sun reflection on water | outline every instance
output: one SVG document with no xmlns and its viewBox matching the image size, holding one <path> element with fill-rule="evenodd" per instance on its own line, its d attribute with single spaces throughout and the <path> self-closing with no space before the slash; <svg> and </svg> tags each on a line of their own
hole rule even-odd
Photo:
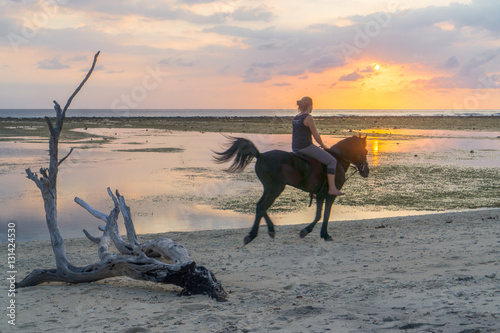
<svg viewBox="0 0 500 333">
<path fill-rule="evenodd" d="M 379 140 L 377 139 L 372 139 L 374 140 L 369 140 L 369 154 L 371 157 L 373 166 L 377 166 L 379 163 Z"/>
</svg>

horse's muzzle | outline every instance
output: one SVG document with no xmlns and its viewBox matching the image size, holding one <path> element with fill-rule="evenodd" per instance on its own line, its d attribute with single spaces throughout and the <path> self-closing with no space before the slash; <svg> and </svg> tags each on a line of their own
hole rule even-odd
<svg viewBox="0 0 500 333">
<path fill-rule="evenodd" d="M 357 166 L 359 172 L 362 177 L 364 178 L 368 177 L 369 173 L 369 168 L 367 163 L 360 166 Z"/>
</svg>

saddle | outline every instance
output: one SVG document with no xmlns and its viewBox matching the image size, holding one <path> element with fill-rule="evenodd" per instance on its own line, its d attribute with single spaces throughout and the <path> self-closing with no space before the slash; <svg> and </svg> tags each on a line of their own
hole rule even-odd
<svg viewBox="0 0 500 333">
<path fill-rule="evenodd" d="M 291 155 L 292 155 L 292 159 L 293 167 L 297 169 L 306 180 L 310 175 L 312 171 L 312 166 L 310 165 L 318 162 L 318 161 L 308 156 L 298 152 L 292 152 Z"/>
<path fill-rule="evenodd" d="M 290 153 L 291 157 L 291 167 L 295 170 L 296 174 L 295 178 L 296 182 L 294 185 L 307 191 L 311 193 L 315 193 L 318 189 L 313 185 L 318 183 L 320 177 L 321 178 L 326 175 L 326 167 L 317 160 L 303 154 L 293 152 Z"/>
</svg>

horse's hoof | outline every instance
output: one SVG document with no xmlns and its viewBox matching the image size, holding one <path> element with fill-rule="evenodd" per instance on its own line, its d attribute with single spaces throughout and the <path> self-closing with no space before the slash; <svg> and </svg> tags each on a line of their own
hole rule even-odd
<svg viewBox="0 0 500 333">
<path fill-rule="evenodd" d="M 309 233 L 307 229 L 305 228 L 301 230 L 299 235 L 301 239 L 302 238 L 306 238 L 304 237 L 307 236 Z"/>
<path fill-rule="evenodd" d="M 254 238 L 250 237 L 252 236 L 247 235 L 244 239 L 244 245 L 246 245 L 251 242 L 252 242 Z"/>
<path fill-rule="evenodd" d="M 330 236 L 328 235 L 325 237 L 322 236 L 322 238 L 326 241 L 333 241 L 333 238 Z"/>
<path fill-rule="evenodd" d="M 272 232 L 268 232 L 268 234 L 273 240 L 275 237 L 275 233 L 273 230 Z"/>
</svg>

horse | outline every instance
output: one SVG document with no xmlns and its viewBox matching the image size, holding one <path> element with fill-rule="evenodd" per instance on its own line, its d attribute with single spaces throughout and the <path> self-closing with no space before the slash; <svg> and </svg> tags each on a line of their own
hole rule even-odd
<svg viewBox="0 0 500 333">
<path fill-rule="evenodd" d="M 276 237 L 274 225 L 267 213 L 267 211 L 285 188 L 289 185 L 309 193 L 311 198 L 310 204 L 316 195 L 316 215 L 314 221 L 300 231 L 299 237 L 303 238 L 312 231 L 317 222 L 321 219 L 321 213 L 325 202 L 325 208 L 320 236 L 326 241 L 333 241 L 332 237 L 328 233 L 328 223 L 332 206 L 337 196 L 328 194 L 328 184 L 325 166 L 315 159 L 280 150 L 273 150 L 261 153 L 251 141 L 245 138 L 226 136 L 229 140 L 226 151 L 215 152 L 213 157 L 216 163 L 225 163 L 233 160 L 232 164 L 225 170 L 234 173 L 243 171 L 252 160 L 256 157 L 255 171 L 264 188 L 263 195 L 257 203 L 255 221 L 249 233 L 244 239 L 245 246 L 257 237 L 260 222 L 263 216 L 268 226 L 268 235 L 272 238 Z M 329 149 L 324 149 L 337 159 L 337 164 L 335 181 L 337 189 L 341 189 L 346 180 L 346 172 L 352 164 L 364 179 L 369 176 L 369 167 L 367 161 L 366 136 L 359 135 L 346 138 L 338 142 Z"/>
</svg>

